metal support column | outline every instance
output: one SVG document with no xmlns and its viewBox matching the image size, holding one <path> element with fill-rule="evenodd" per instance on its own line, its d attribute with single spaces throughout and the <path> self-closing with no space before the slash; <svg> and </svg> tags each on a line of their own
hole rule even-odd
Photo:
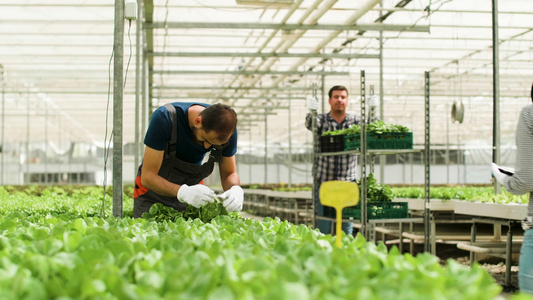
<svg viewBox="0 0 533 300">
<path fill-rule="evenodd" d="M 48 161 L 47 157 L 48 149 L 48 107 L 49 103 L 45 97 L 42 101 L 45 101 L 45 105 L 44 128 L 44 184 L 48 186 Z"/>
<path fill-rule="evenodd" d="M 449 177 L 450 179 L 450 164 L 449 137 L 449 123 L 447 120 L 446 125 L 446 157 L 445 157 L 447 173 L 446 180 L 446 184 L 449 184 L 450 182 Z M 448 104 L 447 111 L 450 111 L 450 107 Z"/>
<path fill-rule="evenodd" d="M 27 122 L 26 127 L 27 125 L 26 132 L 26 151 L 25 149 L 26 155 L 25 161 L 26 171 L 26 176 L 24 176 L 24 184 L 29 184 L 30 174 L 29 166 L 30 158 L 30 149 L 29 145 L 30 143 L 30 108 L 31 104 L 29 91 L 27 94 L 26 92 L 27 104 Z"/>
<path fill-rule="evenodd" d="M 360 103 L 361 109 L 361 152 L 360 158 L 361 172 L 360 184 L 361 188 L 360 190 L 361 212 L 361 230 L 364 236 L 368 239 L 367 220 L 368 220 L 367 211 L 367 197 L 366 174 L 366 152 L 367 148 L 366 137 L 366 84 L 365 71 L 361 69 L 360 76 L 360 94 L 361 99 Z"/>
<path fill-rule="evenodd" d="M 141 120 L 141 134 L 143 137 L 146 131 L 148 116 L 151 114 L 148 110 L 148 103 L 150 100 L 148 97 L 148 91 L 149 89 L 148 84 L 149 69 L 148 62 L 148 58 L 143 43 L 142 59 L 143 57 L 142 72 L 142 86 L 141 90 L 142 94 Z M 142 157 L 144 154 L 144 145 L 141 141 L 138 146 L 139 148 L 139 154 L 140 152 Z M 143 29 L 143 40 L 145 40 L 146 35 Z"/>
<path fill-rule="evenodd" d="M 252 173 L 253 175 L 252 168 L 253 165 L 252 160 L 252 156 L 251 154 L 253 153 L 252 142 L 252 134 L 250 130 L 249 133 L 249 169 L 249 183 L 251 184 L 253 183 L 252 178 Z"/>
<path fill-rule="evenodd" d="M 374 155 L 370 155 L 369 158 L 369 171 L 370 173 L 374 173 L 376 171 L 374 170 L 375 164 L 375 157 Z M 374 106 L 371 106 L 368 113 L 368 123 L 370 123 L 375 117 L 375 110 L 376 110 Z M 374 85 L 370 85 L 370 96 L 374 96 Z M 380 183 L 383 183 L 383 179 L 382 181 L 380 176 Z"/>
<path fill-rule="evenodd" d="M 312 123 L 313 148 L 311 152 L 312 170 L 312 180 L 313 178 L 312 193 L 313 217 L 312 222 L 313 228 L 317 227 L 316 217 L 317 213 L 318 193 L 317 163 L 318 157 L 316 154 L 318 153 L 319 149 L 317 131 L 317 126 L 316 122 L 317 112 L 315 109 L 310 111 Z M 312 85 L 312 96 L 316 98 L 317 92 L 317 86 L 314 82 Z"/>
<path fill-rule="evenodd" d="M 493 158 L 493 162 L 500 165 L 500 115 L 499 98 L 500 94 L 499 83 L 499 36 L 498 32 L 499 28 L 498 19 L 498 0 L 492 0 L 492 21 L 493 47 Z M 494 187 L 496 195 L 499 194 L 501 189 L 499 182 L 496 180 Z"/>
<path fill-rule="evenodd" d="M 61 144 L 62 142 L 62 137 L 64 134 L 61 130 L 61 128 L 63 128 L 61 124 L 62 122 L 61 116 L 59 115 L 57 115 L 57 120 L 56 118 L 57 124 L 57 129 L 58 127 L 57 134 L 57 138 L 58 144 Z M 57 184 L 57 183 L 61 182 L 62 173 L 63 165 L 65 164 L 63 160 L 62 159 L 60 160 L 64 163 L 59 164 L 57 168 L 54 173 L 55 173 L 54 179 L 53 182 Z"/>
<path fill-rule="evenodd" d="M 123 95 L 124 90 L 123 85 L 124 72 L 123 63 L 124 29 L 124 0 L 115 0 L 114 40 L 114 72 L 113 95 L 113 184 L 113 216 L 118 217 L 122 217 L 123 213 L 123 163 Z"/>
<path fill-rule="evenodd" d="M 379 119 L 384 121 L 384 81 L 383 76 L 384 72 L 383 39 L 383 31 L 380 30 L 379 35 L 379 46 L 380 44 L 379 51 L 379 91 L 380 99 L 379 106 L 380 104 L 379 113 Z M 385 167 L 386 157 L 384 156 L 379 156 L 380 172 L 380 183 L 383 184 L 384 182 Z M 380 10 L 379 16 L 381 20 L 384 11 Z M 383 1 L 380 1 L 379 7 L 383 9 Z"/>
<path fill-rule="evenodd" d="M 292 186 L 292 174 L 293 170 L 292 167 L 293 163 L 292 158 L 292 132 L 291 127 L 292 129 L 291 110 L 291 94 L 289 90 L 288 113 L 288 153 L 288 168 L 289 172 L 288 177 L 288 187 L 291 188 Z"/>
<path fill-rule="evenodd" d="M 425 74 L 425 146 L 424 157 L 425 179 L 425 204 L 424 215 L 425 239 L 424 250 L 431 253 L 435 249 L 431 249 L 430 237 L 431 233 L 431 226 L 430 203 L 430 73 L 426 71 Z"/>
<path fill-rule="evenodd" d="M 325 75 L 322 75 L 321 78 L 321 95 L 322 93 L 321 102 L 321 112 L 323 113 L 326 111 L 325 106 L 326 99 L 330 99 L 328 94 L 328 98 L 326 98 L 326 94 L 325 79 Z M 317 97 L 316 99 L 318 99 Z"/>
<path fill-rule="evenodd" d="M 265 145 L 264 146 L 265 153 L 264 160 L 264 183 L 266 184 L 268 183 L 267 176 L 268 176 L 267 167 L 268 161 L 267 163 L 268 156 L 267 158 L 268 151 L 267 140 L 268 142 L 267 136 L 268 132 L 267 127 L 267 116 L 265 113 L 264 128 L 264 136 L 265 134 L 264 141 Z"/>
</svg>

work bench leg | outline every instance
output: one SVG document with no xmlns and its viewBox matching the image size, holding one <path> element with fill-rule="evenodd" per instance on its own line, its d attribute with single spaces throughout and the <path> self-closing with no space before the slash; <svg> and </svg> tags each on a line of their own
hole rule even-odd
<svg viewBox="0 0 533 300">
<path fill-rule="evenodd" d="M 299 213 L 298 200 L 296 200 L 293 202 L 294 206 L 294 221 L 295 219 L 294 223 L 295 225 L 299 225 L 300 221 L 299 223 Z"/>
<path fill-rule="evenodd" d="M 414 240 L 412 239 L 410 239 L 410 254 L 413 255 L 414 255 Z M 411 221 L 410 226 L 410 232 L 413 233 L 414 233 L 414 225 Z"/>
<path fill-rule="evenodd" d="M 368 224 L 369 228 L 368 233 L 369 231 L 369 241 L 375 243 L 376 243 L 376 236 L 375 238 L 376 232 L 375 230 L 376 224 L 372 222 Z"/>
<path fill-rule="evenodd" d="M 292 220 L 292 214 L 290 212 L 290 199 L 284 199 L 285 213 L 286 218 L 288 222 L 294 223 L 294 220 Z"/>
<path fill-rule="evenodd" d="M 282 212 L 285 219 L 286 220 L 289 222 L 293 222 L 292 221 L 290 218 L 290 214 L 288 212 L 288 200 L 286 199 L 281 199 Z"/>
<path fill-rule="evenodd" d="M 403 253 L 403 224 L 401 221 L 399 224 L 399 247 L 400 253 Z"/>
<path fill-rule="evenodd" d="M 475 222 L 472 224 L 471 231 L 471 242 L 472 246 L 476 241 L 476 238 L 477 230 Z M 474 251 L 470 251 L 470 263 L 471 265 L 475 262 L 476 258 L 476 254 Z"/>
<path fill-rule="evenodd" d="M 512 232 L 512 224 L 510 223 L 508 227 L 507 239 L 506 243 L 506 265 L 505 284 L 506 286 L 510 286 L 511 265 L 512 263 L 512 241 L 513 237 Z"/>
<path fill-rule="evenodd" d="M 431 234 L 430 240 L 431 244 L 431 253 L 434 255 L 436 255 L 436 224 L 433 218 L 432 218 L 430 226 Z"/>
</svg>

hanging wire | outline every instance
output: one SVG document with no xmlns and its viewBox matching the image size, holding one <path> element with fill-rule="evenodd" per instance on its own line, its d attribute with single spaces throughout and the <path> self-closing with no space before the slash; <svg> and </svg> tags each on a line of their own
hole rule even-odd
<svg viewBox="0 0 533 300">
<path fill-rule="evenodd" d="M 104 157 L 103 180 L 103 192 L 104 192 L 102 200 L 102 204 L 100 214 L 100 218 L 105 218 L 105 200 L 106 194 L 107 172 L 107 163 L 109 152 L 110 146 L 106 147 L 108 127 L 109 112 L 109 108 L 111 89 L 111 63 L 113 59 L 114 55 L 114 46 L 109 60 L 108 67 L 108 91 L 107 96 L 106 113 L 105 124 L 104 147 L 104 154 L 103 152 Z M 113 132 L 112 130 L 110 137 L 110 141 L 112 140 Z"/>
<path fill-rule="evenodd" d="M 411 27 L 413 27 L 417 25 L 419 21 L 426 19 L 428 20 L 429 24 L 430 25 L 431 25 L 431 21 L 430 16 L 434 13 L 440 10 L 440 8 L 444 5 L 449 2 L 452 2 L 452 0 L 444 0 L 436 1 L 436 2 L 432 4 L 432 1 L 430 0 L 429 5 L 424 8 L 424 12 L 426 12 L 426 14 L 417 19 L 412 25 Z M 398 38 L 403 32 L 404 31 L 399 31 L 395 38 Z M 430 5 L 439 5 L 436 9 L 432 9 Z"/>
</svg>

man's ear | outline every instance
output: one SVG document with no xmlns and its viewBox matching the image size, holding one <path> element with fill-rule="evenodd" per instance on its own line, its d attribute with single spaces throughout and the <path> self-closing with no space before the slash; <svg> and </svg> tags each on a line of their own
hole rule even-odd
<svg viewBox="0 0 533 300">
<path fill-rule="evenodd" d="M 202 116 L 199 116 L 194 119 L 194 123 L 195 127 L 201 128 L 202 124 L 203 118 Z"/>
</svg>

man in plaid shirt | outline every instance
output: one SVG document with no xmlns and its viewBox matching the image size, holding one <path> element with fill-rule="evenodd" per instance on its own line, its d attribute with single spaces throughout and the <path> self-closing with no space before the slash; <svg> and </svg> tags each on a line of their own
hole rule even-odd
<svg viewBox="0 0 533 300">
<path fill-rule="evenodd" d="M 316 115 L 317 133 L 320 137 L 323 132 L 335 130 L 347 129 L 353 125 L 360 123 L 360 117 L 355 115 L 346 114 L 346 108 L 348 104 L 348 90 L 343 86 L 334 86 L 328 91 L 329 99 L 329 103 L 331 108 L 330 112 Z M 356 182 L 357 162 L 357 158 L 355 154 L 344 154 L 346 155 L 323 156 L 318 156 L 317 173 L 318 185 L 317 190 L 319 190 L 321 182 L 333 180 L 352 181 Z M 317 220 L 317 226 L 322 233 L 327 234 L 331 233 L 332 222 L 325 220 Z M 342 227 L 343 231 L 348 235 L 353 235 L 353 224 L 349 222 L 343 222 Z M 318 100 L 309 97 L 307 107 L 311 110 L 316 110 L 318 107 Z M 310 112 L 306 117 L 305 125 L 307 129 L 312 130 L 312 120 Z M 324 216 L 324 209 L 318 199 L 317 208 L 317 216 Z"/>
</svg>

